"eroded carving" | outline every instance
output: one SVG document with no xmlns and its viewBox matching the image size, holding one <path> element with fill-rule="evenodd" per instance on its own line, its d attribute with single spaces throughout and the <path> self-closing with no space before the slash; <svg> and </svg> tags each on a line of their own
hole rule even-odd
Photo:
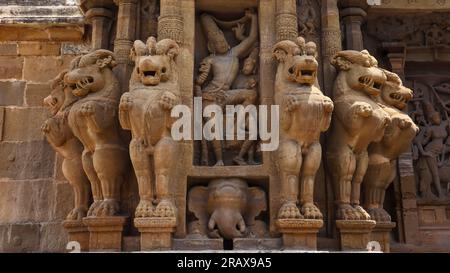
<svg viewBox="0 0 450 273">
<path fill-rule="evenodd" d="M 221 21 L 208 14 L 202 14 L 200 20 L 206 37 L 208 42 L 208 48 L 210 55 L 203 59 L 200 65 L 198 75 L 195 82 L 196 96 L 202 96 L 204 108 L 212 104 L 218 105 L 224 108 L 227 105 L 241 105 L 246 106 L 255 104 L 257 99 L 257 92 L 256 88 L 257 82 L 255 75 L 258 53 L 255 48 L 258 38 L 258 21 L 257 14 L 251 10 L 247 10 L 243 18 L 233 21 Z M 216 161 L 215 166 L 224 166 L 223 150 L 226 144 L 219 140 L 212 140 L 212 144 Z M 246 163 L 243 158 L 255 143 L 247 142 L 241 145 L 241 152 L 234 159 L 234 163 L 241 165 L 253 162 L 251 156 Z M 232 29 L 239 43 L 231 48 L 229 43 L 220 27 L 227 29 Z M 208 152 L 207 143 L 203 140 L 202 147 L 202 165 L 208 165 Z M 250 20 L 250 28 L 248 36 L 245 36 L 245 24 Z M 239 76 L 240 64 L 240 60 L 246 58 L 242 70 L 242 74 Z M 214 116 L 208 120 L 214 120 Z"/>
<path fill-rule="evenodd" d="M 88 216 L 114 216 L 120 214 L 120 192 L 129 164 L 128 151 L 124 143 L 123 137 L 118 120 L 118 106 L 121 93 L 118 81 L 111 69 L 116 65 L 114 55 L 111 51 L 100 49 L 87 54 L 75 60 L 72 64 L 72 68 L 64 77 L 64 81 L 72 90 L 72 94 L 79 98 L 73 105 L 68 116 L 68 121 L 70 128 L 74 134 L 81 142 L 84 148 L 82 155 L 83 168 L 89 178 L 94 201 L 88 212 Z"/>
<path fill-rule="evenodd" d="M 236 178 L 229 178 L 225 179 L 217 179 L 210 181 L 207 187 L 203 186 L 198 186 L 194 187 L 189 191 L 188 198 L 188 210 L 193 213 L 197 219 L 189 224 L 189 234 L 206 235 L 212 238 L 221 238 L 230 239 L 242 237 L 265 237 L 267 230 L 265 222 L 255 219 L 261 212 L 266 210 L 266 194 L 260 187 L 250 187 L 245 180 Z"/>
<path fill-rule="evenodd" d="M 50 95 L 45 98 L 43 102 L 49 109 L 53 116 L 46 120 L 41 129 L 47 140 L 58 154 L 63 158 L 62 167 L 62 171 L 65 177 L 73 189 L 75 206 L 69 213 L 66 218 L 68 220 L 74 220 L 81 221 L 87 214 L 90 202 L 91 194 L 89 181 L 83 169 L 82 158 L 83 146 L 79 140 L 75 137 L 70 128 L 68 122 L 68 116 L 73 104 L 79 99 L 72 94 L 72 89 L 65 85 L 63 79 L 67 72 L 63 70 L 52 82 Z"/>
<path fill-rule="evenodd" d="M 158 42 L 151 36 L 146 43 L 139 40 L 135 41 L 130 55 L 135 65 L 130 81 L 130 91 L 123 94 L 120 103 L 119 119 L 123 128 L 132 132 L 132 139 L 129 147 L 131 160 L 138 182 L 140 201 L 136 209 L 135 217 L 139 218 L 146 217 L 175 217 L 176 209 L 170 194 L 170 182 L 175 172 L 171 169 L 177 157 L 178 143 L 172 139 L 170 130 L 173 122 L 170 116 L 170 112 L 173 107 L 181 102 L 178 83 L 178 73 L 174 59 L 178 55 L 179 47 L 177 43 L 170 39 L 164 39 Z"/>
<path fill-rule="evenodd" d="M 275 104 L 280 105 L 280 145 L 276 156 L 281 182 L 281 189 L 282 205 L 278 213 L 278 219 L 304 218 L 309 219 L 322 219 L 322 214 L 313 202 L 313 194 L 315 177 L 321 163 L 322 148 L 319 141 L 321 132 L 325 132 L 329 128 L 334 107 L 331 99 L 325 96 L 316 85 L 317 79 L 318 63 L 316 59 L 316 46 L 314 42 L 305 43 L 304 38 L 298 37 L 297 43 L 287 40 L 279 42 L 274 46 L 273 53 L 279 63 L 276 76 L 275 87 Z M 296 206 L 300 202 L 301 210 Z"/>
<path fill-rule="evenodd" d="M 361 184 L 366 173 L 369 161 L 367 149 L 370 143 L 381 141 L 385 133 L 385 128 L 389 125 L 390 117 L 372 98 L 380 95 L 382 87 L 385 83 L 387 78 L 383 71 L 377 67 L 377 61 L 365 50 L 360 52 L 351 50 L 338 52 L 332 60 L 332 64 L 336 67 L 339 72 L 334 86 L 333 95 L 335 110 L 330 134 L 328 138 L 327 155 L 328 164 L 335 190 L 336 218 L 340 220 L 370 220 L 370 216 L 360 205 Z"/>
<path fill-rule="evenodd" d="M 406 107 L 408 102 L 412 99 L 413 95 L 412 90 L 404 86 L 401 79 L 395 74 L 388 71 L 384 71 L 387 77 L 387 82 L 382 86 L 381 93 L 377 98 L 383 109 L 390 117 L 391 121 L 387 128 L 381 141 L 370 145 L 368 150 L 369 156 L 368 170 L 364 178 L 365 198 L 365 207 L 373 220 L 380 222 L 390 222 L 391 218 L 387 211 L 383 208 L 385 193 L 388 187 L 393 181 L 397 174 L 397 158 L 411 147 L 412 142 L 419 129 L 408 115 L 402 112 Z"/>
</svg>

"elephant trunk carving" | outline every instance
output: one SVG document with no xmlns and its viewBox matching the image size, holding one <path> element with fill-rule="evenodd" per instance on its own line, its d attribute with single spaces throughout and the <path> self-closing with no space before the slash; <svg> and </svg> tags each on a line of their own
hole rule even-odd
<svg viewBox="0 0 450 273">
<path fill-rule="evenodd" d="M 264 236 L 266 229 L 265 223 L 254 219 L 262 212 L 266 210 L 266 198 L 265 193 L 260 187 L 249 187 L 246 181 L 238 178 L 229 178 L 225 179 L 216 179 L 210 182 L 208 187 L 200 186 L 196 186 L 189 191 L 188 204 L 189 210 L 199 219 L 190 223 L 190 229 L 189 233 L 193 234 L 198 233 L 209 237 L 231 239 L 250 236 Z"/>
</svg>

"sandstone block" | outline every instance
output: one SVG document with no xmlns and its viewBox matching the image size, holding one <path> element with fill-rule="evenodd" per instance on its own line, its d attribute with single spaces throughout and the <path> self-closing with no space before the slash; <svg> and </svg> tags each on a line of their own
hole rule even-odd
<svg viewBox="0 0 450 273">
<path fill-rule="evenodd" d="M 29 81 L 39 83 L 44 83 L 49 81 L 56 77 L 62 70 L 68 68 L 71 60 L 74 57 L 70 56 L 57 57 L 55 56 L 29 56 L 25 57 L 23 78 Z"/>
<path fill-rule="evenodd" d="M 19 180 L 24 179 L 31 179 L 48 178 L 53 176 L 54 168 L 55 154 L 53 150 L 45 140 L 40 141 L 20 142 L 14 142 L 4 141 L 0 143 L 0 178 L 7 178 Z M 9 204 L 6 208 L 10 208 Z"/>
<path fill-rule="evenodd" d="M 49 84 L 38 84 L 28 83 L 25 89 L 25 101 L 27 106 L 42 106 L 43 104 L 43 99 L 47 96 L 48 96 L 51 91 L 51 89 Z"/>
<path fill-rule="evenodd" d="M 40 248 L 39 252 L 66 252 L 66 246 L 68 242 L 68 238 L 67 233 L 64 229 L 61 222 L 50 222 L 41 224 L 40 233 Z"/>
<path fill-rule="evenodd" d="M 2 190 L 0 193 L 0 223 L 34 222 L 50 221 L 54 190 L 53 182 L 47 179 L 45 180 L 36 180 L 32 181 L 20 180 L 21 181 L 4 180 L 0 182 Z"/>
<path fill-rule="evenodd" d="M 1 56 L 0 59 L 0 79 L 20 79 L 22 78 L 22 74 L 23 62 L 24 62 L 23 58 L 19 57 L 11 57 L 7 56 L 5 57 Z M 33 73 L 38 74 L 36 71 Z"/>
<path fill-rule="evenodd" d="M 5 106 L 10 105 L 21 106 L 23 103 L 24 92 L 25 86 L 25 82 L 23 81 L 0 81 L 0 106 Z"/>
<path fill-rule="evenodd" d="M 10 43 L 0 43 L 0 55 L 3 56 L 16 56 L 17 54 L 17 43 L 12 42 Z"/>
<path fill-rule="evenodd" d="M 44 137 L 41 131 L 41 127 L 45 120 L 49 117 L 50 113 L 44 108 L 5 108 L 5 115 L 4 128 L 3 141 L 22 141 L 43 140 Z"/>
<path fill-rule="evenodd" d="M 74 195 L 73 190 L 69 183 L 61 183 L 57 182 L 59 183 L 54 183 L 54 192 L 55 194 L 53 203 L 51 219 L 55 221 L 63 221 L 74 206 Z"/>
<path fill-rule="evenodd" d="M 33 55 L 37 56 L 56 55 L 60 55 L 60 49 L 61 47 L 59 43 L 34 42 L 23 42 L 25 43 L 20 43 L 18 47 L 18 54 L 22 56 L 26 56 Z"/>
<path fill-rule="evenodd" d="M 3 251 L 8 252 L 35 252 L 39 250 L 40 234 L 40 229 L 39 224 L 29 223 L 25 223 L 21 224 L 13 224 L 9 226 L 8 235 L 5 241 L 4 247 Z"/>
</svg>

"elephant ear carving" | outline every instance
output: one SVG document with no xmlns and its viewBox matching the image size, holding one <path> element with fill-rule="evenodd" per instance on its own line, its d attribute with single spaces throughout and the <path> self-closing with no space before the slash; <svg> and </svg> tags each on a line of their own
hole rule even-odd
<svg viewBox="0 0 450 273">
<path fill-rule="evenodd" d="M 249 226 L 253 225 L 256 217 L 263 211 L 267 211 L 266 199 L 266 195 L 264 191 L 260 188 L 258 187 L 250 187 L 248 190 L 248 200 L 247 209 L 245 215 L 244 214 L 246 224 Z"/>
<path fill-rule="evenodd" d="M 208 220 L 207 206 L 208 196 L 208 188 L 206 187 L 200 186 L 196 186 L 191 189 L 188 194 L 188 210 L 193 213 L 194 213 L 195 216 L 199 221 L 202 226 L 207 224 Z"/>
</svg>

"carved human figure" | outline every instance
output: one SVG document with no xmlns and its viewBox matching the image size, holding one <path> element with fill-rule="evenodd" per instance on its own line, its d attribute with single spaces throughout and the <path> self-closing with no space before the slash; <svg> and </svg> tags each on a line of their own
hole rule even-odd
<svg viewBox="0 0 450 273">
<path fill-rule="evenodd" d="M 259 50 L 256 46 L 250 54 L 244 61 L 241 71 L 234 82 L 232 88 L 233 90 L 246 89 L 251 90 L 257 94 L 257 87 L 258 79 L 256 73 L 256 69 L 258 61 L 259 55 Z M 242 144 L 239 153 L 233 160 L 234 163 L 238 165 L 256 165 L 255 157 L 255 153 L 257 141 L 255 140 L 246 139 Z M 244 126 L 248 131 L 248 117 L 246 117 L 245 124 L 239 124 L 240 126 Z M 248 156 L 247 162 L 245 159 L 244 156 Z"/>
<path fill-rule="evenodd" d="M 174 59 L 178 55 L 179 47 L 175 41 L 166 38 L 156 43 L 155 37 L 150 37 L 145 45 L 141 40 L 135 41 L 130 53 L 135 65 L 130 81 L 130 91 L 123 94 L 120 104 L 119 116 L 122 127 L 132 132 L 132 139 L 129 147 L 131 159 L 138 183 L 140 200 L 135 213 L 135 217 L 175 217 L 176 213 L 174 204 L 171 199 L 170 184 L 174 173 L 173 166 L 177 160 L 178 143 L 171 138 L 171 128 L 173 121 L 170 114 L 172 108 L 181 102 L 179 91 L 178 74 Z"/>
<path fill-rule="evenodd" d="M 370 144 L 368 152 L 369 158 L 368 169 L 363 181 L 365 190 L 365 207 L 373 220 L 380 222 L 391 222 L 391 217 L 383 207 L 385 194 L 388 187 L 393 181 L 396 175 L 397 158 L 411 147 L 412 142 L 419 130 L 412 120 L 406 113 L 402 112 L 406 107 L 408 102 L 413 98 L 413 91 L 403 85 L 401 79 L 395 74 L 388 71 L 384 71 L 387 77 L 387 81 L 383 86 L 381 90 L 381 95 L 377 97 L 384 110 L 390 117 L 391 121 L 381 141 Z"/>
<path fill-rule="evenodd" d="M 316 45 L 312 42 L 305 44 L 304 38 L 298 37 L 297 43 L 287 40 L 277 43 L 273 49 L 273 55 L 279 63 L 276 75 L 275 86 L 275 104 L 280 105 L 280 144 L 276 157 L 281 180 L 281 191 L 282 205 L 278 213 L 278 219 L 304 218 L 311 219 L 321 219 L 322 215 L 318 208 L 314 205 L 313 196 L 315 177 L 321 163 L 322 149 L 319 141 L 321 133 L 327 131 L 330 125 L 332 113 L 334 108 L 333 103 L 330 98 L 326 97 L 315 84 L 317 80 L 318 63 L 315 57 L 316 53 L 313 49 Z M 301 210 L 296 206 L 300 202 Z"/>
<path fill-rule="evenodd" d="M 83 145 L 82 161 L 84 170 L 89 178 L 94 201 L 88 212 L 88 216 L 95 216 L 99 217 L 114 216 L 120 214 L 120 190 L 129 165 L 128 151 L 124 142 L 118 119 L 118 106 L 121 94 L 119 83 L 112 70 L 115 65 L 114 53 L 107 50 L 100 49 L 84 55 L 72 64 L 73 68 L 64 77 L 64 81 L 72 90 L 72 94 L 79 98 L 73 105 L 68 116 L 69 126 L 76 137 L 80 140 Z"/>
<path fill-rule="evenodd" d="M 360 205 L 361 184 L 367 171 L 369 160 L 367 149 L 370 143 L 381 141 L 391 118 L 373 98 L 379 96 L 387 78 L 384 72 L 377 67 L 377 61 L 365 50 L 360 52 L 349 50 L 339 52 L 332 58 L 332 65 L 336 67 L 339 72 L 333 88 L 333 100 L 335 107 L 327 148 L 327 160 L 335 191 L 336 213 L 336 220 L 369 220 L 370 216 Z"/>
<path fill-rule="evenodd" d="M 75 220 L 80 221 L 86 216 L 89 207 L 91 194 L 89 181 L 83 169 L 82 160 L 83 145 L 73 134 L 69 127 L 67 118 L 72 105 L 79 99 L 72 94 L 72 90 L 64 84 L 63 79 L 68 70 L 64 70 L 51 82 L 51 93 L 44 99 L 43 103 L 50 111 L 52 116 L 44 122 L 41 129 L 47 140 L 56 152 L 63 158 L 62 165 L 62 173 L 72 187 L 74 194 L 74 199 L 75 207 L 69 213 L 66 218 L 68 220 Z"/>
<path fill-rule="evenodd" d="M 439 174 L 439 168 L 438 159 L 445 147 L 445 143 L 450 134 L 450 120 L 443 121 L 440 113 L 434 109 L 434 106 L 428 102 L 424 102 L 425 113 L 429 124 L 424 128 L 424 132 L 415 140 L 421 157 L 425 162 L 427 168 L 431 175 L 432 181 L 438 194 L 438 198 L 445 198 L 445 194 L 441 187 L 441 182 Z M 431 191 L 427 190 L 425 193 L 426 197 L 432 197 Z"/>
<path fill-rule="evenodd" d="M 242 237 L 262 237 L 266 235 L 267 231 L 266 223 L 255 219 L 261 212 L 266 210 L 266 194 L 260 187 L 250 187 L 245 180 L 237 178 L 227 178 L 223 179 L 215 179 L 209 182 L 208 186 L 197 186 L 192 188 L 188 194 L 188 210 L 193 213 L 197 219 L 189 224 L 189 234 L 205 235 L 214 238 L 222 237 L 226 239 L 232 239 Z"/>
<path fill-rule="evenodd" d="M 247 9 L 245 16 L 238 20 L 230 22 L 221 21 L 208 14 L 202 14 L 200 18 L 208 43 L 208 50 L 212 53 L 201 62 L 199 70 L 199 74 L 196 79 L 197 93 L 201 93 L 204 101 L 203 106 L 205 107 L 211 104 L 216 104 L 221 106 L 242 104 L 244 106 L 250 105 L 256 103 L 257 93 L 254 88 L 232 89 L 233 84 L 237 77 L 239 72 L 239 60 L 248 55 L 255 45 L 258 38 L 258 21 L 256 13 Z M 219 26 L 225 28 L 233 28 L 236 37 L 241 42 L 232 48 L 231 48 L 222 31 Z M 216 166 L 220 166 L 224 165 L 222 153 L 222 141 L 218 140 L 212 141 L 216 160 Z M 243 37 L 243 24 L 249 20 L 251 21 L 251 25 L 248 37 Z M 209 76 L 211 81 L 207 81 Z"/>
</svg>

